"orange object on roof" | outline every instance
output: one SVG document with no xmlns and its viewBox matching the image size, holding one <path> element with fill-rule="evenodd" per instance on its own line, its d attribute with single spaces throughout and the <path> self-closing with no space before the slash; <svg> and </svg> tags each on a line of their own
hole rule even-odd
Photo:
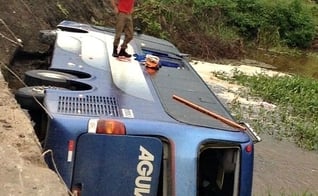
<svg viewBox="0 0 318 196">
<path fill-rule="evenodd" d="M 159 66 L 160 57 L 159 59 L 159 57 L 152 55 L 148 54 L 147 53 L 146 58 L 145 66 L 151 68 L 156 68 L 156 70 Z"/>
</svg>

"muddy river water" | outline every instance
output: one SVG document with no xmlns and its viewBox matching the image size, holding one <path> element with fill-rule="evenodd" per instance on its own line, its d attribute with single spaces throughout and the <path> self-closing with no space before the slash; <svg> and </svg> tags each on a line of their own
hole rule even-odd
<svg viewBox="0 0 318 196">
<path fill-rule="evenodd" d="M 293 74 L 302 75 L 308 77 L 312 77 L 318 79 L 318 52 L 309 54 L 298 54 L 294 55 L 278 53 L 272 53 L 267 51 L 257 50 L 258 51 L 249 52 L 247 53 L 246 58 L 252 59 L 272 65 L 277 68 L 274 70 Z"/>
</svg>

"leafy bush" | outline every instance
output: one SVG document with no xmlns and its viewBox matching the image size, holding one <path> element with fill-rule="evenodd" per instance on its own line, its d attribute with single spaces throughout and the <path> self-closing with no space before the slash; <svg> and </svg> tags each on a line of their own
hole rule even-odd
<svg viewBox="0 0 318 196">
<path fill-rule="evenodd" d="M 307 7 L 299 0 L 288 1 L 286 0 L 273 3 L 271 1 L 251 0 L 232 0 L 235 2 L 235 6 L 227 7 L 224 13 L 229 17 L 228 25 L 233 25 L 237 27 L 242 36 L 250 40 L 257 40 L 261 28 L 265 32 L 268 28 L 269 32 L 277 33 L 270 30 L 274 29 L 278 29 L 280 40 L 289 46 L 304 48 L 308 47 L 314 38 L 316 32 L 315 27 L 314 18 L 312 10 Z M 272 35 L 269 33 L 264 33 L 270 36 Z"/>
<path fill-rule="evenodd" d="M 184 52 L 189 53 L 198 58 L 207 59 L 216 59 L 221 57 L 226 58 L 239 58 L 243 52 L 242 45 L 239 37 L 233 29 L 227 27 L 223 22 L 222 15 L 218 6 L 212 2 L 204 0 L 195 0 L 201 3 L 190 0 L 182 1 L 177 1 L 165 0 L 161 1 L 151 0 L 144 0 L 136 9 L 135 16 L 140 22 L 145 33 L 167 39 L 173 43 Z M 204 2 L 206 4 L 200 4 Z"/>
<path fill-rule="evenodd" d="M 272 20 L 269 21 L 279 28 L 280 35 L 283 40 L 288 46 L 305 48 L 309 47 L 311 42 L 315 35 L 315 28 L 314 19 L 311 10 L 306 8 L 299 0 L 294 0 L 286 6 L 286 2 L 277 4 L 274 8 L 273 6 Z"/>
<path fill-rule="evenodd" d="M 197 51 L 197 47 L 193 47 L 193 40 L 186 40 L 188 34 L 192 34 L 188 37 L 200 37 L 200 36 L 221 44 L 214 47 L 209 45 L 203 46 L 203 50 L 216 51 L 211 54 L 216 54 L 220 46 L 224 45 L 223 51 L 229 49 L 227 53 L 219 53 L 222 58 L 230 57 L 231 53 L 235 52 L 236 48 L 232 46 L 231 42 L 235 44 L 239 40 L 246 40 L 249 42 L 253 42 L 260 46 L 273 47 L 281 45 L 286 46 L 304 48 L 309 47 L 314 38 L 316 31 L 315 26 L 318 22 L 317 5 L 300 0 L 280 0 L 276 1 L 264 0 L 164 0 L 160 1 L 156 0 L 143 0 L 136 8 L 135 16 L 138 20 L 145 33 L 167 39 L 178 46 L 185 46 L 187 50 L 193 48 L 197 54 L 205 54 L 205 51 Z M 192 54 L 192 51 L 184 51 Z"/>
</svg>

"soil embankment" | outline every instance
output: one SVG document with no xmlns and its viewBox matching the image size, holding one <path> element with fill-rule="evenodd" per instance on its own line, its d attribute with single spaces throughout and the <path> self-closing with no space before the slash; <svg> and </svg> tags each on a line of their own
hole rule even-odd
<svg viewBox="0 0 318 196">
<path fill-rule="evenodd" d="M 0 195 L 52 195 L 67 195 L 67 191 L 55 173 L 47 168 L 41 156 L 41 150 L 28 115 L 18 105 L 8 87 L 1 74 L 0 75 L 0 125 L 0 191 Z"/>
</svg>

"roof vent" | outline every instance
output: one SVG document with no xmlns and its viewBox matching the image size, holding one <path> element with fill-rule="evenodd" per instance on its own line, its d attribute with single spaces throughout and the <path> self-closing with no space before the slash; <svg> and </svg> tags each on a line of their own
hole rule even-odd
<svg viewBox="0 0 318 196">
<path fill-rule="evenodd" d="M 93 96 L 86 96 L 80 97 L 76 96 L 70 97 L 72 96 L 59 96 L 58 106 L 57 110 L 59 113 L 68 114 L 80 115 L 99 116 L 115 116 L 115 117 L 119 116 L 118 102 L 116 98 L 115 97 Z"/>
</svg>

